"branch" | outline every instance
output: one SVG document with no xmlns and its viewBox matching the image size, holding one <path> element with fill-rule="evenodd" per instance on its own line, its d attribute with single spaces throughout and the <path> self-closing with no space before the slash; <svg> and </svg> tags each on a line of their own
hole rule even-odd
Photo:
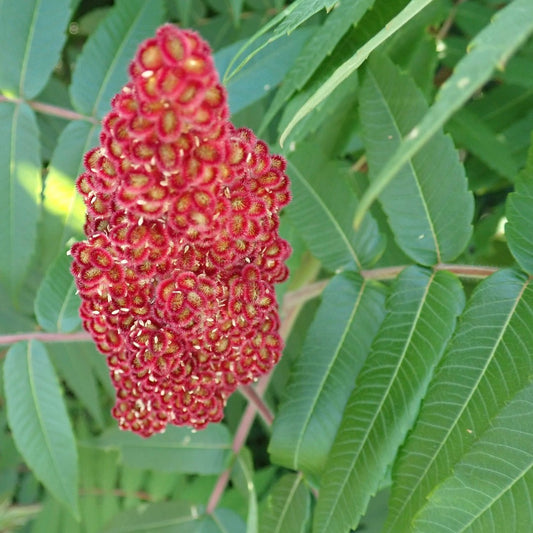
<svg viewBox="0 0 533 533">
<path fill-rule="evenodd" d="M 0 345 L 6 345 L 15 343 L 20 341 L 31 340 L 39 340 L 45 342 L 83 342 L 92 341 L 91 337 L 87 332 L 65 333 L 56 333 L 34 332 L 5 335 L 0 335 Z"/>
<path fill-rule="evenodd" d="M 233 441 L 232 450 L 235 456 L 238 455 L 246 440 L 254 420 L 256 412 L 256 405 L 249 403 L 242 417 Z M 212 514 L 215 510 L 225 490 L 230 478 L 232 467 L 228 467 L 219 477 L 210 496 L 206 509 L 206 514 Z M 260 378 L 255 388 L 255 392 L 260 398 L 264 393 L 268 386 L 272 373 L 270 373 Z"/>
<path fill-rule="evenodd" d="M 260 414 L 267 426 L 271 426 L 273 422 L 274 417 L 268 406 L 265 403 L 263 399 L 257 392 L 255 388 L 249 385 L 241 385 L 238 389 L 239 391 L 250 403 L 254 405 L 258 413 Z"/>
<path fill-rule="evenodd" d="M 10 98 L 0 95 L 0 102 L 25 103 L 31 108 L 38 112 L 49 115 L 58 117 L 67 120 L 83 120 L 95 124 L 99 124 L 99 121 L 93 117 L 87 116 L 68 109 L 40 102 L 32 101 L 31 100 L 27 101 L 22 99 Z"/>
<path fill-rule="evenodd" d="M 289 315 L 291 310 L 320 295 L 330 280 L 325 279 L 306 285 L 300 289 L 286 293 L 284 297 L 283 306 L 285 315 Z M 499 268 L 498 267 L 441 263 L 432 267 L 438 271 L 448 271 L 462 278 L 469 279 L 483 279 L 495 273 Z M 371 280 L 385 281 L 395 279 L 408 265 L 395 266 L 372 269 L 359 271 L 363 278 Z"/>
</svg>

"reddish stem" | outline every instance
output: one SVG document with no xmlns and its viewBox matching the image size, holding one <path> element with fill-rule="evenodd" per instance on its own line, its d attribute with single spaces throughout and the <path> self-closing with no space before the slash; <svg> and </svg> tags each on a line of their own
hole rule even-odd
<svg viewBox="0 0 533 533">
<path fill-rule="evenodd" d="M 68 342 L 91 341 L 92 339 L 90 335 L 86 332 L 66 333 L 56 333 L 34 332 L 5 335 L 0 335 L 0 345 L 6 345 L 15 343 L 20 341 L 31 340 L 39 340 L 45 342 Z"/>
<path fill-rule="evenodd" d="M 239 453 L 245 442 L 253 423 L 257 408 L 253 403 L 249 403 L 242 417 L 233 441 L 232 450 L 235 456 Z M 209 499 L 206 509 L 206 513 L 212 514 L 216 508 L 224 492 L 230 477 L 232 468 L 230 467 L 219 476 Z M 260 378 L 255 388 L 256 393 L 260 398 L 267 389 L 272 374 L 271 373 Z"/>
<path fill-rule="evenodd" d="M 260 414 L 267 426 L 271 426 L 273 422 L 274 417 L 268 406 L 264 402 L 262 397 L 258 394 L 255 388 L 249 385 L 241 385 L 238 390 L 250 403 L 254 405 L 258 413 Z"/>
<path fill-rule="evenodd" d="M 20 103 L 25 102 L 30 107 L 36 111 L 45 114 L 58 117 L 67 120 L 81 120 L 97 124 L 100 122 L 93 117 L 87 116 L 68 109 L 53 105 L 35 101 L 19 99 L 20 98 L 10 98 L 0 95 L 0 102 Z"/>
</svg>

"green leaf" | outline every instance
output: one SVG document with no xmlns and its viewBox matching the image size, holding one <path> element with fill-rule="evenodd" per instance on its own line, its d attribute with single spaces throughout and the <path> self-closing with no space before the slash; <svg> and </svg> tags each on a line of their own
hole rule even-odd
<svg viewBox="0 0 533 533">
<path fill-rule="evenodd" d="M 270 122 L 276 114 L 289 99 L 294 92 L 301 89 L 311 78 L 320 65 L 332 51 L 350 27 L 355 26 L 367 10 L 371 8 L 375 0 L 353 0 L 349 2 L 341 2 L 326 18 L 323 24 L 316 30 L 307 43 L 284 78 L 283 82 L 278 91 L 263 120 L 263 127 Z"/>
<path fill-rule="evenodd" d="M 75 440 L 58 381 L 43 344 L 36 341 L 16 343 L 8 351 L 4 366 L 4 381 L 8 420 L 17 448 L 35 475 L 56 498 L 67 505 L 73 515 L 78 516 L 77 480 L 78 474 Z"/>
<path fill-rule="evenodd" d="M 441 87 L 431 108 L 404 138 L 373 182 L 361 200 L 355 219 L 355 224 L 358 225 L 371 204 L 415 154 L 437 133 L 451 115 L 461 107 L 490 77 L 495 68 L 503 69 L 506 62 L 513 53 L 527 38 L 533 31 L 533 3 L 529 0 L 514 0 L 495 15 L 490 25 L 477 35 L 468 48 L 469 52 L 457 65 L 453 73 Z"/>
<path fill-rule="evenodd" d="M 37 123 L 33 111 L 24 103 L 17 104 L 0 102 L 0 247 L 3 255 L 0 264 L 0 284 L 4 285 L 14 297 L 26 274 L 36 242 L 37 232 L 37 223 L 40 205 L 41 169 Z"/>
<path fill-rule="evenodd" d="M 120 513 L 103 529 L 103 533 L 207 533 L 244 533 L 247 528 L 240 517 L 228 509 L 220 508 L 216 509 L 212 515 L 205 515 L 202 507 L 196 506 L 180 501 L 172 501 L 139 506 L 138 508 Z"/>
<path fill-rule="evenodd" d="M 70 272 L 70 258 L 63 251 L 48 270 L 38 290 L 35 301 L 35 312 L 38 323 L 45 331 L 67 333 L 80 328 L 81 320 L 78 311 L 81 301 L 77 294 L 74 279 Z"/>
<path fill-rule="evenodd" d="M 166 502 L 140 506 L 138 508 L 120 513 L 103 529 L 103 533 L 144 533 L 148 532 L 159 533 L 195 533 L 200 531 L 197 523 L 199 514 L 196 507 L 184 502 L 178 501 Z"/>
<path fill-rule="evenodd" d="M 452 260 L 461 253 L 469 241 L 472 229 L 473 199 L 467 188 L 467 181 L 464 170 L 451 139 L 441 131 L 401 170 L 397 177 L 380 195 L 380 202 L 389 219 L 390 225 L 398 244 L 406 254 L 418 263 L 429 265 Z M 404 75 L 384 54 L 370 59 L 365 79 L 362 84 L 360 98 L 360 112 L 370 170 L 370 187 L 388 159 L 388 155 L 396 149 L 404 136 L 426 111 L 427 107 L 424 97 L 411 78 Z"/>
<path fill-rule="evenodd" d="M 74 121 L 67 126 L 60 136 L 48 168 L 48 174 L 45 182 L 43 206 L 44 210 L 43 217 L 40 227 L 40 238 L 42 242 L 40 253 L 40 262 L 47 267 L 62 251 L 71 237 L 81 238 L 83 234 L 83 226 L 85 219 L 85 207 L 82 199 L 75 187 L 75 179 L 83 170 L 83 154 L 98 144 L 99 126 L 83 121 Z"/>
<path fill-rule="evenodd" d="M 70 17 L 70 0 L 28 0 L 21 2 L 14 0 L 4 0 L 0 4 L 0 88 L 5 95 L 33 98 L 43 89 L 59 59 L 61 50 L 66 39 L 66 31 Z"/>
<path fill-rule="evenodd" d="M 533 275 L 533 219 L 531 215 L 533 208 L 533 136 L 531 136 L 532 142 L 529 153 L 527 165 L 521 175 L 515 182 L 515 191 L 509 195 L 506 204 L 506 214 L 508 221 L 506 225 L 505 230 L 508 245 L 513 255 L 523 270 Z"/>
<path fill-rule="evenodd" d="M 142 40 L 152 35 L 163 20 L 163 0 L 152 0 L 148 2 L 141 0 L 118 0 L 104 21 L 90 37 L 77 61 L 70 89 L 72 101 L 76 111 L 101 119 L 110 108 L 110 100 L 128 80 L 128 67 L 138 46 Z"/>
<path fill-rule="evenodd" d="M 52 362 L 61 376 L 65 381 L 69 388 L 91 415 L 101 428 L 104 424 L 100 402 L 100 393 L 91 363 L 91 358 L 96 356 L 100 358 L 105 359 L 104 355 L 94 353 L 94 350 L 90 343 L 74 343 L 62 342 L 48 345 L 49 354 Z"/>
<path fill-rule="evenodd" d="M 431 494 L 426 505 L 417 516 L 413 524 L 413 530 L 422 533 L 430 530 L 435 533 L 496 530 L 520 533 L 530 533 L 533 522 L 533 501 L 531 497 L 533 486 L 533 383 L 530 383 L 511 400 L 494 419 L 489 428 L 477 441 L 454 468 L 454 474 L 439 485 Z"/>
<path fill-rule="evenodd" d="M 518 166 L 511 153 L 509 144 L 492 130 L 481 117 L 467 109 L 461 109 L 454 115 L 446 125 L 446 129 L 453 137 L 455 144 L 463 147 L 481 160 L 490 168 L 494 170 L 504 177 L 513 181 L 518 170 Z"/>
<path fill-rule="evenodd" d="M 480 283 L 473 293 L 463 314 L 453 339 L 428 389 L 417 423 L 400 451 L 393 472 L 393 481 L 386 531 L 394 532 L 410 530 L 413 521 L 426 507 L 431 493 L 455 476 L 456 469 L 462 461 L 468 461 L 470 451 L 483 452 L 486 457 L 492 453 L 492 445 L 482 443 L 483 435 L 499 426 L 494 424 L 497 417 L 506 417 L 508 404 L 524 389 L 530 386 L 533 369 L 533 287 L 526 275 L 514 270 L 502 270 Z M 516 472 L 510 462 L 514 454 L 512 450 L 506 451 L 501 448 L 501 459 L 508 462 L 508 481 L 513 479 Z M 513 511 L 505 514 L 504 519 L 490 526 L 495 531 L 508 531 L 509 520 L 517 508 L 513 507 Z M 457 499 L 453 515 L 467 511 L 471 502 Z M 509 497 L 504 495 L 507 485 L 500 480 L 494 489 L 502 494 L 501 504 Z M 469 480 L 477 487 L 481 480 L 476 477 Z M 511 446 L 511 440 L 507 440 L 507 446 Z M 472 531 L 483 531 L 473 527 Z"/>
<path fill-rule="evenodd" d="M 285 398 L 274 421 L 269 450 L 272 462 L 318 476 L 323 469 L 336 432 L 339 426 L 344 408 L 355 383 L 355 379 L 366 358 L 372 341 L 385 314 L 383 290 L 373 282 L 366 281 L 354 272 L 346 272 L 332 279 L 324 291 L 321 304 L 308 331 L 301 354 L 295 365 Z"/>
<path fill-rule="evenodd" d="M 231 479 L 233 484 L 237 489 L 248 501 L 248 508 L 246 524 L 247 524 L 246 533 L 258 533 L 258 511 L 257 494 L 254 479 L 254 468 L 252 455 L 247 448 L 243 448 L 237 456 L 232 470 Z"/>
<path fill-rule="evenodd" d="M 358 269 L 373 264 L 382 252 L 385 244 L 379 233 L 376 222 L 369 216 L 359 231 L 353 231 L 352 218 L 358 202 L 357 197 L 347 181 L 347 168 L 338 163 L 327 162 L 317 146 L 303 143 L 296 152 L 290 154 L 288 168 L 291 179 L 293 199 L 286 211 L 291 221 L 307 243 L 311 251 L 323 264 L 325 268 L 334 271 L 352 264 Z"/>
<path fill-rule="evenodd" d="M 226 82 L 225 86 L 228 92 L 228 101 L 231 113 L 235 114 L 265 96 L 283 80 L 287 71 L 311 33 L 310 28 L 297 29 L 289 38 L 283 40 L 277 46 L 262 50 L 249 61 L 244 68 Z M 225 71 L 244 41 L 240 41 L 218 51 L 214 56 L 217 71 L 221 73 Z"/>
<path fill-rule="evenodd" d="M 124 432 L 114 428 L 105 432 L 98 440 L 99 446 L 115 448 L 119 450 L 125 464 L 136 467 L 170 472 L 195 473 L 207 475 L 220 473 L 226 468 L 228 459 L 231 453 L 231 442 L 230 435 L 226 427 L 220 424 L 212 424 L 201 431 L 196 432 L 186 427 L 169 426 L 164 433 L 154 435 L 147 440 L 131 432 Z"/>
<path fill-rule="evenodd" d="M 310 493 L 303 480 L 303 476 L 301 473 L 295 474 L 290 473 L 283 476 L 272 489 L 268 496 L 265 513 L 261 516 L 260 529 L 260 533 L 281 533 L 285 532 L 298 533 L 305 533 L 309 518 L 311 498 Z"/>
<path fill-rule="evenodd" d="M 386 24 L 384 25 L 383 29 L 358 49 L 354 55 L 339 67 L 335 71 L 332 75 L 307 101 L 296 113 L 283 132 L 280 138 L 280 144 L 283 145 L 294 126 L 316 107 L 326 98 L 366 60 L 370 53 L 389 38 L 433 0 L 412 0 L 403 10 Z"/>
<path fill-rule="evenodd" d="M 199 533 L 246 533 L 246 525 L 240 517 L 233 510 L 222 508 L 217 508 L 212 515 L 205 515 L 199 520 L 200 526 Z"/>
<path fill-rule="evenodd" d="M 244 2 L 244 0 L 229 0 L 229 4 L 231 13 L 235 26 L 239 26 Z"/>
<path fill-rule="evenodd" d="M 457 315 L 462 311 L 464 296 L 460 282 L 451 274 L 441 271 L 436 273 L 414 266 L 403 271 L 397 279 L 387 302 L 389 311 L 375 339 L 370 353 L 357 379 L 356 385 L 346 406 L 342 421 L 325 468 L 315 515 L 314 531 L 345 531 L 356 526 L 367 506 L 371 496 L 375 494 L 388 468 L 416 417 L 420 402 L 424 395 L 433 372 L 453 331 Z"/>
<path fill-rule="evenodd" d="M 288 35 L 315 14 L 325 8 L 329 10 L 336 4 L 337 0 L 297 0 L 286 7 L 283 11 L 273 18 L 241 46 L 239 51 L 235 55 L 228 67 L 224 79 L 225 85 L 234 76 L 258 53 L 267 46 L 284 35 Z M 237 67 L 233 67 L 237 61 L 251 45 L 260 40 L 260 45 L 252 52 L 245 57 Z M 270 37 L 265 39 L 264 37 L 273 27 L 274 29 Z"/>
</svg>

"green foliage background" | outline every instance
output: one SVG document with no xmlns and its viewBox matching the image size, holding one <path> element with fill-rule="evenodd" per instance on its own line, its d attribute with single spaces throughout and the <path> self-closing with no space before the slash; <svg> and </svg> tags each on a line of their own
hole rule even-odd
<svg viewBox="0 0 533 533">
<path fill-rule="evenodd" d="M 369 532 L 530 532 L 533 522 L 533 6 L 532 0 L 143 0 L 3 0 L 0 9 L 0 366 L 0 531 L 51 532 L 123 532 L 342 533 L 354 530 Z M 147 440 L 119 431 L 109 413 L 114 394 L 104 360 L 81 329 L 77 298 L 65 251 L 72 240 L 82 238 L 84 208 L 73 187 L 85 152 L 98 143 L 99 125 L 113 96 L 127 80 L 127 67 L 139 43 L 166 20 L 196 29 L 211 43 L 236 125 L 251 127 L 288 158 L 294 200 L 282 215 L 281 232 L 293 245 L 290 279 L 279 288 L 286 353 L 274 373 L 230 398 L 224 421 L 197 433 L 177 426 Z"/>
</svg>

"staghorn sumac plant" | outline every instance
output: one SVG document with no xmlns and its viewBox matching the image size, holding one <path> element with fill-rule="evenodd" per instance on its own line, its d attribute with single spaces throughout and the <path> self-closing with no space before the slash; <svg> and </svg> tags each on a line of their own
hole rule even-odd
<svg viewBox="0 0 533 533">
<path fill-rule="evenodd" d="M 533 521 L 533 147 L 533 1 L 516 0 L 2 0 L 0 12 L 0 531 L 79 533 L 346 533 L 353 531 L 396 533 L 530 532 Z"/>
</svg>

